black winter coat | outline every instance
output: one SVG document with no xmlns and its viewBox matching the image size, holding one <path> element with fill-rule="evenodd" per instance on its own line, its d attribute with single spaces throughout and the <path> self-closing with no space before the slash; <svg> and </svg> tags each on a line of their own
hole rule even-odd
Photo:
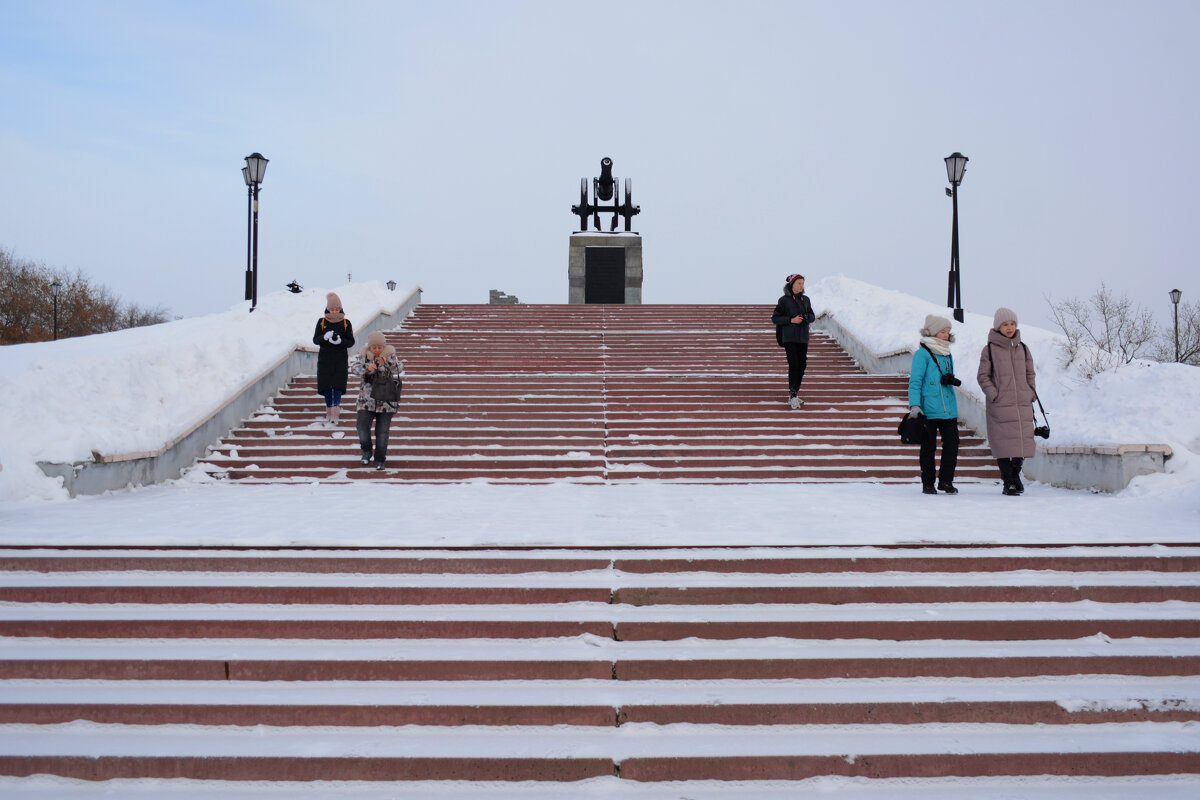
<svg viewBox="0 0 1200 800">
<path fill-rule="evenodd" d="M 336 389 L 344 393 L 347 385 L 349 350 L 354 344 L 353 328 L 349 320 L 345 319 L 338 323 L 330 323 L 322 316 L 316 324 L 313 341 L 319 348 L 317 367 L 317 392 L 322 395 L 328 389 Z"/>
<path fill-rule="evenodd" d="M 773 312 L 772 320 L 776 326 L 782 326 L 782 342 L 809 343 L 810 325 L 816 319 L 808 296 L 803 293 L 797 296 L 786 292 L 779 300 Z M 791 319 L 796 316 L 802 316 L 804 321 L 798 324 L 792 323 Z"/>
</svg>

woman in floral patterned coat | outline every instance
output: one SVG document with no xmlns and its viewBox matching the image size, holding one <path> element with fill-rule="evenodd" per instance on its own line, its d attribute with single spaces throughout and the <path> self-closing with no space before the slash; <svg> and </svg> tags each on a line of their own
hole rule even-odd
<svg viewBox="0 0 1200 800">
<path fill-rule="evenodd" d="M 372 392 L 375 382 L 403 378 L 403 363 L 397 358 L 395 348 L 387 344 L 383 333 L 375 332 L 370 334 L 367 346 L 352 360 L 351 369 L 361 380 L 356 407 L 356 428 L 362 452 L 361 462 L 363 466 L 370 464 L 373 457 L 376 471 L 385 469 L 391 421 L 398 408 L 398 398 L 394 402 L 374 399 Z M 371 434 L 372 424 L 376 430 L 373 444 Z"/>
</svg>

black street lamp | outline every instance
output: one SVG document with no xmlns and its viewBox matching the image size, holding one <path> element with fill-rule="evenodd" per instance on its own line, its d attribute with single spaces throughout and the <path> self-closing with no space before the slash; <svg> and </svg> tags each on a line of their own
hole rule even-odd
<svg viewBox="0 0 1200 800">
<path fill-rule="evenodd" d="M 385 283 L 389 291 L 395 291 L 397 284 L 394 280 L 390 280 Z"/>
<path fill-rule="evenodd" d="M 253 290 L 252 253 L 253 229 L 252 225 L 253 197 L 253 184 L 251 184 L 249 166 L 242 167 L 242 172 L 248 191 L 247 220 L 247 260 L 244 283 L 245 287 L 244 299 L 248 301 L 252 298 Z"/>
<path fill-rule="evenodd" d="M 957 189 L 962 180 L 968 158 L 957 151 L 944 159 L 951 188 L 946 189 L 946 194 L 951 197 L 953 209 L 952 225 L 951 260 L 948 282 L 948 295 L 947 306 L 954 308 L 953 316 L 959 322 L 964 322 L 964 315 L 961 306 L 961 291 L 959 261 L 959 246 L 957 200 Z"/>
<path fill-rule="evenodd" d="M 251 312 L 257 307 L 257 286 L 258 282 L 257 263 L 258 235 L 258 200 L 259 188 L 264 177 L 268 160 L 259 153 L 255 152 L 245 158 L 246 165 L 243 169 L 243 176 L 248 188 L 248 262 L 246 280 L 246 299 L 251 300 Z"/>
<path fill-rule="evenodd" d="M 50 284 L 50 296 L 54 297 L 54 341 L 59 342 L 59 292 L 62 288 L 62 284 L 58 282 L 56 277 L 54 283 Z M 1178 353 L 1180 353 L 1180 345 L 1178 345 L 1178 336 L 1176 336 L 1175 352 L 1176 360 L 1178 360 Z M 1178 326 L 1176 326 L 1176 332 L 1178 332 Z"/>
<path fill-rule="evenodd" d="M 1173 304 L 1174 318 L 1174 330 L 1175 360 L 1178 364 L 1180 360 L 1178 321 L 1178 305 L 1181 299 L 1182 293 L 1179 289 L 1173 289 L 1168 293 Z"/>
</svg>

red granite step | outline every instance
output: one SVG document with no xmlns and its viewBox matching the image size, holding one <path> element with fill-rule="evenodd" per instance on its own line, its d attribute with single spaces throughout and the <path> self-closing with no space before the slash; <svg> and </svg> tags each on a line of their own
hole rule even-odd
<svg viewBox="0 0 1200 800">
<path fill-rule="evenodd" d="M 127 555 L 82 555 L 78 550 L 66 555 L 20 555 L 18 551 L 7 551 L 0 560 L 0 571 L 59 572 L 80 572 L 169 571 L 211 573 L 268 573 L 272 572 L 362 575 L 399 574 L 511 575 L 525 573 L 573 573 L 608 569 L 612 561 L 608 558 L 581 556 L 529 557 L 520 553 L 482 556 L 465 553 L 461 555 L 410 555 L 402 550 L 390 555 L 330 555 L 318 550 L 299 558 L 294 554 L 275 556 L 269 551 L 257 551 L 241 556 L 213 554 L 203 551 L 188 550 L 185 556 L 143 550 Z"/>
<path fill-rule="evenodd" d="M 1026 641 L 1042 639 L 1078 639 L 1093 636 L 1104 636 L 1112 638 L 1147 637 L 1155 638 L 1200 637 L 1200 620 L 1160 619 L 1036 619 L 1003 620 L 989 619 L 934 620 L 795 620 L 715 622 L 711 621 L 624 621 L 616 624 L 616 638 L 622 641 L 655 641 L 700 638 L 708 640 L 730 640 L 774 637 L 797 639 L 871 639 L 887 641 L 949 640 L 994 641 Z"/>
<path fill-rule="evenodd" d="M 609 727 L 632 723 L 718 725 L 814 725 L 968 723 L 1057 725 L 1116 723 L 1134 721 L 1194 721 L 1200 719 L 1200 710 L 1187 707 L 1143 707 L 1066 709 L 1062 703 L 1051 701 L 987 700 L 966 702 L 872 702 L 868 703 L 740 704 L 717 703 L 682 705 L 641 704 L 607 705 L 461 705 L 173 703 L 59 703 L 0 704 L 0 724 L 61 724 L 80 720 L 107 724 L 150 725 L 390 726 L 405 725 L 446 726 L 479 725 L 506 726 L 540 726 L 563 725 Z"/>
<path fill-rule="evenodd" d="M 814 549 L 811 558 L 743 558 L 733 557 L 617 558 L 612 567 L 622 572 L 643 574 L 687 572 L 774 574 L 837 572 L 873 573 L 895 571 L 944 573 L 1037 570 L 1104 572 L 1200 572 L 1200 557 L 1189 552 L 1153 554 L 1122 548 L 1113 554 L 1102 548 L 1084 556 L 1068 552 L 1056 552 L 1056 548 L 1013 548 L 999 546 L 991 548 L 971 547 L 958 554 L 947 554 L 947 548 L 935 548 L 938 552 L 929 555 L 924 548 L 867 548 L 855 551 L 852 557 L 833 555 L 824 558 L 825 547 Z"/>
<path fill-rule="evenodd" d="M 614 679 L 620 681 L 854 679 L 923 677 L 942 678 L 1017 678 L 1070 675 L 1200 676 L 1200 659 L 1194 656 L 1142 655 L 1017 656 L 1012 654 L 992 656 L 915 657 L 911 658 L 878 657 L 721 659 L 699 658 L 592 660 L 384 660 L 340 659 L 336 660 L 152 659 L 0 659 L 0 679 L 81 680 L 394 681 L 466 681 Z"/>
<path fill-rule="evenodd" d="M 93 781 L 140 778 L 240 781 L 534 781 L 576 781 L 617 774 L 616 766 L 610 758 L 547 758 L 443 757 L 439 758 L 373 757 L 250 757 L 228 756 L 206 757 L 99 756 L 87 757 L 51 756 L 0 756 L 0 775 L 25 776 L 43 774 Z"/>
<path fill-rule="evenodd" d="M 606 587 L 569 586 L 559 587 L 416 586 L 363 586 L 357 585 L 331 586 L 298 584 L 285 586 L 170 585 L 90 585 L 0 587 L 0 602 L 108 604 L 278 604 L 301 605 L 423 605 L 552 604 L 585 602 L 608 604 L 611 598 L 611 590 Z"/>
<path fill-rule="evenodd" d="M 887 778 L 1040 775 L 1091 775 L 1095 776 L 1188 774 L 1200 772 L 1200 755 L 1193 752 L 1136 752 L 1105 751 L 1081 753 L 940 753 L 933 755 L 917 755 L 901 752 L 852 756 L 818 756 L 796 755 L 765 757 L 709 756 L 702 758 L 674 757 L 656 758 L 638 757 L 622 760 L 619 773 L 623 779 L 638 781 L 695 781 L 712 780 L 735 781 L 795 781 L 824 776 L 838 776 L 877 779 Z"/>
<path fill-rule="evenodd" d="M 538 620 L 519 620 L 343 619 L 263 619 L 62 619 L 0 620 L 0 636 L 85 639 L 92 638 L 155 638 L 159 639 L 216 638 L 264 639 L 527 639 L 589 635 L 613 639 L 613 625 L 607 621 Z"/>
</svg>

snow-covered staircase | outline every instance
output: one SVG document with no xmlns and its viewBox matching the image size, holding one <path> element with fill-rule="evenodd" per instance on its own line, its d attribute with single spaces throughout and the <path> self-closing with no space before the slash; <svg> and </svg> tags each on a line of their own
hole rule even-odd
<svg viewBox="0 0 1200 800">
<path fill-rule="evenodd" d="M 561 797 L 578 796 L 567 782 L 595 779 L 599 796 L 618 796 L 635 782 L 684 781 L 674 798 L 707 780 L 795 780 L 826 776 L 955 780 L 956 797 L 975 796 L 979 776 L 1084 776 L 1127 781 L 1136 776 L 1200 776 L 1200 547 L 1005 547 L 846 547 L 637 550 L 6 550 L 0 560 L 0 776 L 46 775 L 89 780 L 340 781 L 531 781 L 563 783 Z M 467 796 L 466 784 L 423 796 Z M 1133 783 L 1128 796 L 1154 797 Z"/>
<path fill-rule="evenodd" d="M 312 377 L 299 377 L 243 425 L 216 444 L 201 466 L 218 477 L 247 482 L 369 481 L 616 482 L 659 480 L 678 482 L 807 482 L 830 481 L 917 482 L 917 449 L 899 444 L 895 428 L 908 403 L 905 377 L 866 375 L 828 335 L 814 333 L 802 396 L 807 405 L 799 412 L 786 407 L 786 361 L 774 338 L 769 306 L 651 305 L 421 305 L 399 330 L 386 334 L 407 365 L 403 406 L 393 421 L 387 472 L 360 467 L 353 415 L 357 384 L 352 378 L 340 427 L 330 431 L 322 425 L 323 407 Z M 964 430 L 958 480 L 994 480 L 997 474 L 984 441 Z"/>
</svg>

